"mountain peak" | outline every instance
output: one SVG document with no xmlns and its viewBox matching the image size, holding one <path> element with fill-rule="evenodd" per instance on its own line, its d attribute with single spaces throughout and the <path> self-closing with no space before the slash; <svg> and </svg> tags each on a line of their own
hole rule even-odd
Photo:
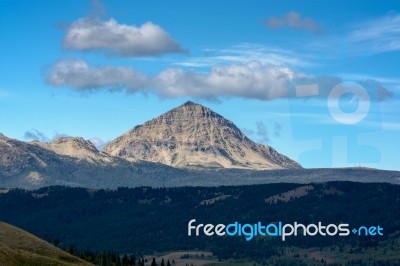
<svg viewBox="0 0 400 266">
<path fill-rule="evenodd" d="M 186 102 L 180 106 L 177 107 L 169 111 L 179 110 L 188 111 L 198 110 L 196 111 L 210 112 L 214 113 L 211 109 L 202 105 L 191 101 L 188 101 Z"/>
<path fill-rule="evenodd" d="M 81 137 L 73 137 L 63 136 L 65 137 L 60 137 L 52 141 L 51 144 L 60 145 L 65 145 L 67 144 L 72 145 L 76 148 L 81 149 L 85 149 L 97 152 L 97 150 L 93 143 L 89 142 L 91 141 L 86 140 Z"/>
<path fill-rule="evenodd" d="M 285 156 L 278 153 L 273 148 L 252 142 L 230 121 L 212 110 L 202 105 L 189 101 L 141 125 L 137 126 L 120 137 L 108 144 L 103 151 L 114 156 L 119 156 L 131 160 L 141 160 L 161 163 L 176 167 L 189 168 L 207 167 L 230 168 L 263 169 L 298 168 L 298 164 Z"/>
<path fill-rule="evenodd" d="M 207 106 L 206 108 L 205 106 L 198 103 L 192 102 L 193 101 L 188 101 L 186 102 L 180 106 L 174 109 L 185 108 L 201 109 L 205 109 L 210 110 Z"/>
<path fill-rule="evenodd" d="M 196 103 L 195 103 L 191 101 L 189 101 L 185 102 L 182 106 L 199 105 L 201 105 Z"/>
</svg>

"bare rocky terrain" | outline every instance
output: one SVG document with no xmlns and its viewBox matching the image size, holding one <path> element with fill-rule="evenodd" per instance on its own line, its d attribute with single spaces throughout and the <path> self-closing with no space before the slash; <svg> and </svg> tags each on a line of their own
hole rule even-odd
<svg viewBox="0 0 400 266">
<path fill-rule="evenodd" d="M 104 152 L 133 161 L 142 160 L 161 163 L 180 168 L 235 168 L 259 170 L 272 169 L 289 169 L 302 168 L 299 164 L 276 151 L 272 147 L 255 143 L 248 138 L 230 121 L 206 107 L 189 101 L 182 105 L 156 118 L 136 127 L 110 143 L 104 148 Z"/>
</svg>

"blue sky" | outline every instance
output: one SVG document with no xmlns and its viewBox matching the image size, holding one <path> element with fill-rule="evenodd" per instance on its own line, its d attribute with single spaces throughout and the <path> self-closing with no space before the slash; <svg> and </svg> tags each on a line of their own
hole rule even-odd
<svg viewBox="0 0 400 266">
<path fill-rule="evenodd" d="M 253 140 L 273 146 L 279 151 L 298 161 L 305 167 L 339 167 L 359 165 L 384 169 L 400 170 L 399 155 L 400 115 L 399 106 L 400 80 L 399 73 L 400 47 L 400 3 L 396 1 L 229 1 L 3 1 L 0 5 L 0 132 L 9 137 L 25 140 L 38 139 L 48 141 L 60 135 L 79 136 L 101 143 L 115 138 L 133 127 L 189 100 L 194 100 L 211 108 L 232 121 Z"/>
</svg>

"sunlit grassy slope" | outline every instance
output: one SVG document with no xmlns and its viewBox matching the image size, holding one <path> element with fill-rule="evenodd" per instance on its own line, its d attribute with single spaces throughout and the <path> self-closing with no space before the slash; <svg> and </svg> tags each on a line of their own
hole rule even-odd
<svg viewBox="0 0 400 266">
<path fill-rule="evenodd" d="M 27 232 L 6 223 L 0 222 L 0 265 L 9 266 L 15 265 L 18 266 L 26 265 L 33 266 L 68 265 L 92 265 L 84 261 L 67 253 L 43 240 Z"/>
</svg>

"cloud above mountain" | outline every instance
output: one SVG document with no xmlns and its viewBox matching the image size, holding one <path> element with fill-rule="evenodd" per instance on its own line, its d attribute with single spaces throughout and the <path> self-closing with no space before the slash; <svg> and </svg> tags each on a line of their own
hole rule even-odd
<svg viewBox="0 0 400 266">
<path fill-rule="evenodd" d="M 179 68 L 169 68 L 159 73 L 153 80 L 153 84 L 161 97 L 171 98 L 178 97 L 190 97 L 210 99 L 222 96 L 261 99 L 265 100 L 286 97 L 286 83 L 290 80 L 303 75 L 298 73 L 287 67 L 264 65 L 257 61 L 252 61 L 246 64 L 236 64 L 212 67 L 208 73 L 189 71 L 185 71 Z"/>
<path fill-rule="evenodd" d="M 199 99 L 215 100 L 221 97 L 234 97 L 267 100 L 282 98 L 293 98 L 306 95 L 325 98 L 329 96 L 330 90 L 343 81 L 339 77 L 331 76 L 321 76 L 313 77 L 296 71 L 292 68 L 272 65 L 265 65 L 257 61 L 252 61 L 245 64 L 233 64 L 213 67 L 207 72 L 196 71 L 179 68 L 168 68 L 153 76 L 142 73 L 128 67 L 100 66 L 91 66 L 85 61 L 77 59 L 59 61 L 51 67 L 47 76 L 47 83 L 56 87 L 68 87 L 80 91 L 95 91 L 99 89 L 113 91 L 124 91 L 129 93 L 142 92 L 151 92 L 163 98 L 193 97 Z M 383 87 L 379 82 L 371 80 L 361 80 L 360 85 L 371 94 L 371 100 L 381 101 L 392 96 L 392 92 Z M 346 90 L 342 87 L 341 91 Z"/>
<path fill-rule="evenodd" d="M 231 97 L 237 97 L 261 99 L 265 100 L 286 97 L 286 83 L 291 79 L 297 78 L 303 75 L 295 72 L 291 69 L 286 67 L 270 66 L 266 66 L 257 61 L 253 61 L 246 64 L 235 64 L 226 66 L 212 67 L 209 73 L 186 71 L 180 68 L 168 68 L 151 77 L 145 74 L 137 72 L 133 68 L 106 66 L 107 67 L 90 66 L 87 62 L 77 59 L 60 61 L 52 66 L 47 77 L 47 81 L 50 85 L 58 87 L 69 87 L 81 91 L 104 89 L 112 91 L 123 90 L 129 93 L 140 91 L 151 91 L 163 98 L 192 97 L 208 99 L 217 98 L 222 96 Z"/>
</svg>

